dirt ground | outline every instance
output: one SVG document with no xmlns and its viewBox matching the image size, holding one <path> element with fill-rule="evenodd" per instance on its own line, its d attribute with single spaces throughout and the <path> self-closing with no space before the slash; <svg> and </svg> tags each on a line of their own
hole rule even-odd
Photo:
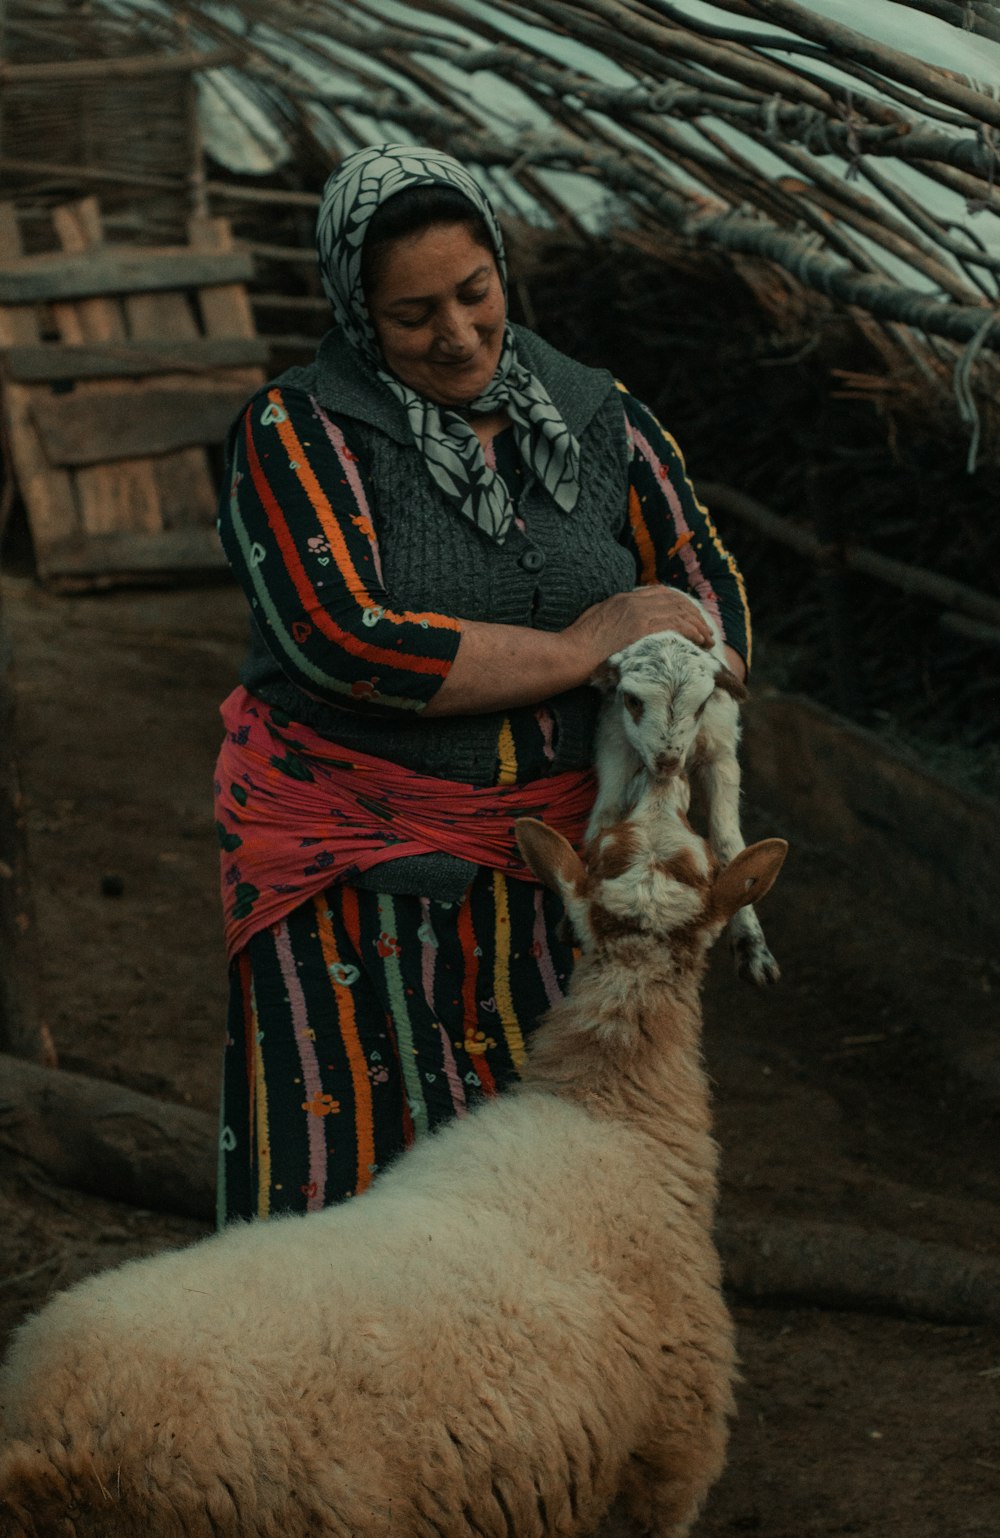
<svg viewBox="0 0 1000 1538">
<path fill-rule="evenodd" d="M 232 686 L 245 632 L 241 599 L 228 585 L 69 599 L 44 594 L 24 575 L 7 575 L 2 592 L 16 666 L 18 756 L 29 808 L 28 831 L 39 939 L 35 985 L 62 1064 L 210 1111 L 215 1107 L 225 991 L 210 798 L 220 701 Z M 723 1219 L 816 1219 L 940 1243 L 1000 1260 L 999 1096 L 951 1047 L 972 1035 L 1000 1063 L 998 954 L 927 914 L 924 925 L 901 924 L 883 898 L 856 888 L 838 855 L 750 804 L 745 820 L 748 835 L 790 834 L 793 851 L 761 917 L 785 975 L 778 988 L 759 996 L 732 978 L 722 947 L 714 958 L 705 1001 L 706 1043 L 724 1162 Z M 697 1530 L 701 1538 L 746 1534 L 777 1538 L 854 1534 L 870 1538 L 997 1538 L 1000 1533 L 1000 1329 L 788 1303 L 757 1307 L 736 1298 L 743 1377 L 729 1465 Z M 54 1187 L 27 1164 L 0 1162 L 0 1327 L 5 1332 L 52 1291 L 87 1272 L 199 1234 L 197 1222 L 129 1209 Z"/>
</svg>

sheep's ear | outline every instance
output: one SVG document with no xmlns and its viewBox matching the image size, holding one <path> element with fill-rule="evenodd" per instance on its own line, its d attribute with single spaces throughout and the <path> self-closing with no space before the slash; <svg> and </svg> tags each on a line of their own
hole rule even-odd
<svg viewBox="0 0 1000 1538">
<path fill-rule="evenodd" d="M 749 698 L 749 692 L 744 684 L 727 666 L 723 665 L 718 669 L 715 679 L 715 687 L 731 695 L 740 704 Z"/>
<path fill-rule="evenodd" d="M 770 838 L 756 843 L 740 852 L 720 873 L 714 882 L 712 896 L 713 907 L 718 915 L 727 918 L 748 903 L 759 901 L 771 888 L 780 870 L 788 851 L 788 842 L 779 838 Z"/>
<path fill-rule="evenodd" d="M 590 676 L 589 683 L 597 688 L 603 693 L 608 694 L 617 687 L 621 677 L 620 668 L 609 659 L 605 659 Z"/>
<path fill-rule="evenodd" d="M 529 817 L 521 817 L 515 824 L 516 840 L 523 858 L 538 880 L 564 897 L 567 892 L 576 892 L 585 880 L 585 869 L 581 859 L 563 836 L 543 822 Z"/>
</svg>

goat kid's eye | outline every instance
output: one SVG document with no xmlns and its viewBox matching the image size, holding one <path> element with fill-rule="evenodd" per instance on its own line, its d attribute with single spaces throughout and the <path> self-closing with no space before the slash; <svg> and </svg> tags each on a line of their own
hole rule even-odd
<svg viewBox="0 0 1000 1538">
<path fill-rule="evenodd" d="M 643 713 L 644 707 L 644 701 L 633 693 L 627 692 L 623 692 L 623 702 L 630 715 L 636 720 L 640 719 Z"/>
</svg>

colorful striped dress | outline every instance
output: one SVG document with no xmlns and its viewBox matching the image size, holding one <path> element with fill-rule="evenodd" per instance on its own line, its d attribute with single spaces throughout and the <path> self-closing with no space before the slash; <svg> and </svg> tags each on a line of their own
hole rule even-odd
<svg viewBox="0 0 1000 1538">
<path fill-rule="evenodd" d="M 318 1208 L 360 1192 L 412 1140 L 516 1079 L 528 1036 L 565 987 L 574 956 L 559 927 L 561 907 L 552 893 L 499 871 L 479 868 L 464 894 L 451 902 L 359 884 L 328 886 L 249 938 L 232 960 L 220 1133 L 219 1222 Z M 334 417 L 301 389 L 275 385 L 252 402 L 235 437 L 229 489 L 219 526 L 225 549 L 284 676 L 310 700 L 363 709 L 377 667 L 379 705 L 388 710 L 419 711 L 439 689 L 459 648 L 460 626 L 452 616 L 396 609 L 384 586 L 376 522 L 348 417 Z M 749 617 L 740 573 L 687 479 L 680 450 L 647 409 L 621 390 L 630 476 L 619 541 L 633 558 L 636 584 L 658 581 L 690 590 L 717 613 L 729 644 L 749 657 Z M 544 704 L 503 715 L 497 731 L 494 784 L 524 783 L 551 772 L 554 756 L 552 715 Z M 497 436 L 487 455 L 517 504 L 525 470 L 508 431 Z M 279 713 L 275 726 L 287 732 L 289 717 Z"/>
</svg>

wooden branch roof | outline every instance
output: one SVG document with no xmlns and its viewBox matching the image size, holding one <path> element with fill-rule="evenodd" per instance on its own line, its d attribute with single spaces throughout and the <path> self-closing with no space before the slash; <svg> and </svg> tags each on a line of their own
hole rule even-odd
<svg viewBox="0 0 1000 1538">
<path fill-rule="evenodd" d="M 81 12 L 56 0 L 13 0 L 8 9 L 0 78 L 9 128 L 0 145 L 0 166 L 37 192 L 45 162 L 69 155 L 57 130 L 73 120 L 73 92 L 96 80 L 135 126 L 135 147 L 123 130 L 118 151 L 125 177 L 134 152 L 139 175 L 186 188 L 189 166 L 150 161 L 149 119 L 129 86 L 197 77 L 204 142 L 213 158 L 236 165 L 240 154 L 294 188 L 304 149 L 318 171 L 355 146 L 385 140 L 433 143 L 452 150 L 481 174 L 503 212 L 572 235 L 624 228 L 668 262 L 689 262 L 710 251 L 766 278 L 778 325 L 784 294 L 806 295 L 820 318 L 834 308 L 872 330 L 889 357 L 904 358 L 947 396 L 975 454 L 982 446 L 984 397 L 994 398 L 1000 320 L 1000 6 L 980 0 L 811 0 L 508 0 L 501 5 L 469 0 L 239 0 L 171 5 L 135 0 L 94 0 Z M 27 95 L 43 113 L 44 131 L 24 153 Z"/>
</svg>

